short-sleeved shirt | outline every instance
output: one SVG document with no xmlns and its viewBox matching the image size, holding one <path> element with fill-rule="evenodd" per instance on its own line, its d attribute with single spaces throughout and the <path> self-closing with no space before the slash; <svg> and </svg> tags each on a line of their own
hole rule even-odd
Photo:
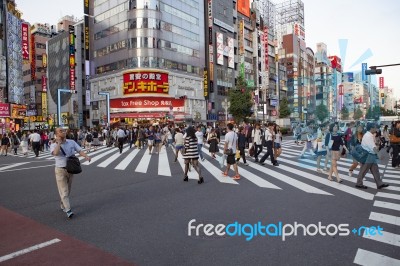
<svg viewBox="0 0 400 266">
<path fill-rule="evenodd" d="M 58 167 L 66 167 L 67 159 L 67 157 L 73 156 L 76 152 L 79 153 L 82 149 L 74 140 L 66 139 L 66 143 L 61 144 L 62 149 L 64 150 L 65 154 L 60 150 L 60 152 L 58 156 L 54 156 L 55 160 L 55 166 Z M 57 145 L 58 144 L 55 143 L 51 144 L 50 149 L 51 154 L 53 154 L 53 152 Z"/>
<path fill-rule="evenodd" d="M 233 153 L 237 152 L 236 151 L 237 144 L 238 138 L 236 133 L 232 131 L 229 131 L 225 136 L 225 142 L 228 143 L 228 147 L 226 148 L 232 148 Z"/>
<path fill-rule="evenodd" d="M 334 135 L 336 136 L 331 135 L 331 139 L 333 140 L 333 144 L 331 150 L 334 151 L 339 151 L 340 146 L 344 144 L 342 138 L 342 136 L 340 135 Z"/>
<path fill-rule="evenodd" d="M 202 131 L 196 131 L 195 136 L 196 134 L 198 144 L 203 144 L 203 141 L 204 135 Z"/>
</svg>

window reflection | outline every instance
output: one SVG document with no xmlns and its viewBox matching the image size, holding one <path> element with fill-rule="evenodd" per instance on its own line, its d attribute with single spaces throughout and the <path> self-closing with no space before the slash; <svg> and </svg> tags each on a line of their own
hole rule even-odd
<svg viewBox="0 0 400 266">
<path fill-rule="evenodd" d="M 159 10 L 159 1 L 157 0 L 129 0 L 129 10 L 136 9 L 144 9 Z"/>
</svg>

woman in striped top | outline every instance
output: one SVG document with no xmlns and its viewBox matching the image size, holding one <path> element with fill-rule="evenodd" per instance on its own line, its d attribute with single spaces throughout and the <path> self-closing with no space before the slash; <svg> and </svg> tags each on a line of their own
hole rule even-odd
<svg viewBox="0 0 400 266">
<path fill-rule="evenodd" d="M 201 175 L 201 171 L 198 159 L 199 157 L 198 149 L 197 144 L 197 138 L 195 134 L 196 130 L 191 126 L 187 128 L 186 132 L 186 136 L 184 144 L 185 151 L 183 156 L 185 164 L 185 174 L 184 181 L 188 182 L 188 178 L 187 174 L 189 170 L 189 163 L 191 163 L 193 167 L 199 175 L 198 185 L 204 182 L 204 180 L 202 176 Z"/>
</svg>

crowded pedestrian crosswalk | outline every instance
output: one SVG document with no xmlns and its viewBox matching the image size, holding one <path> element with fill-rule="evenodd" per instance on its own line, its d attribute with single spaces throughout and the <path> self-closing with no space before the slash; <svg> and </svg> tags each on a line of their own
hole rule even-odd
<svg viewBox="0 0 400 266">
<path fill-rule="evenodd" d="M 206 182 L 214 180 L 223 184 L 240 185 L 250 184 L 262 188 L 280 190 L 284 190 L 290 187 L 308 193 L 334 197 L 338 191 L 366 200 L 373 200 L 376 192 L 376 185 L 371 174 L 367 174 L 363 184 L 373 189 L 361 190 L 354 187 L 358 170 L 354 170 L 353 176 L 349 176 L 348 170 L 352 162 L 352 158 L 342 158 L 338 162 L 338 168 L 340 176 L 345 183 L 332 182 L 327 179 L 327 173 L 316 171 L 316 159 L 311 155 L 301 156 L 302 146 L 288 139 L 282 142 L 283 152 L 278 159 L 280 166 L 274 166 L 268 161 L 265 166 L 255 162 L 253 158 L 248 157 L 247 161 L 248 165 L 239 164 L 239 172 L 242 178 L 240 181 L 221 175 L 222 169 L 218 160 L 209 156 L 207 143 L 203 146 L 202 150 L 206 160 L 200 161 Z M 91 161 L 85 161 L 83 157 L 78 156 L 82 162 L 83 167 L 95 167 L 111 169 L 117 171 L 127 171 L 146 174 L 153 168 L 157 168 L 158 176 L 176 177 L 183 178 L 184 162 L 180 155 L 176 164 L 174 158 L 175 151 L 173 146 L 167 147 L 163 146 L 158 154 L 154 151 L 150 155 L 146 149 L 129 148 L 129 144 L 125 144 L 121 154 L 116 147 L 101 146 L 89 153 Z M 388 163 L 379 163 L 379 171 L 385 182 L 391 185 L 384 190 L 395 193 L 400 192 L 400 170 L 391 168 L 389 159 Z M 43 151 L 37 157 L 32 153 L 25 155 L 20 154 L 11 156 L 34 160 L 45 160 L 50 166 L 54 159 L 48 151 Z M 0 166 L 0 171 L 11 171 L 26 168 L 27 164 L 16 160 L 14 164 Z M 197 173 L 193 170 L 188 173 L 188 179 L 198 179 Z M 223 148 L 223 140 L 219 145 L 220 153 Z M 263 156 L 267 150 L 263 150 L 259 156 Z"/>
</svg>

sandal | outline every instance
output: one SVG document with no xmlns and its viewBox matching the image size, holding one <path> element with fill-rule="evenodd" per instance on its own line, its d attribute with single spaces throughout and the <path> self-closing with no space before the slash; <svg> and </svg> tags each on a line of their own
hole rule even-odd
<svg viewBox="0 0 400 266">
<path fill-rule="evenodd" d="M 240 180 L 240 175 L 236 175 L 232 177 L 234 181 L 235 180 Z"/>
<path fill-rule="evenodd" d="M 222 172 L 223 177 L 224 176 L 228 176 L 228 173 L 226 172 Z"/>
</svg>

